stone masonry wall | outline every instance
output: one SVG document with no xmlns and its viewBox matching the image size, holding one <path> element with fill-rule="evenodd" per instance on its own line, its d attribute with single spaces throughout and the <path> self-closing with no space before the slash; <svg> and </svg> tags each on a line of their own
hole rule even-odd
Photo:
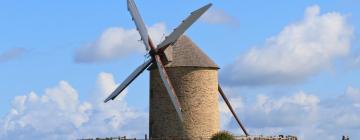
<svg viewBox="0 0 360 140">
<path fill-rule="evenodd" d="M 181 123 L 177 116 L 176 112 L 173 106 L 157 70 L 158 69 L 150 69 L 150 120 L 149 125 L 150 133 L 150 137 L 157 138 L 174 138 L 179 137 L 191 139 L 197 137 L 209 137 L 213 134 L 219 131 L 220 120 L 219 120 L 218 97 L 218 78 L 217 69 L 190 67 L 170 67 L 166 68 L 171 82 L 179 99 L 183 112 L 184 123 Z"/>
</svg>

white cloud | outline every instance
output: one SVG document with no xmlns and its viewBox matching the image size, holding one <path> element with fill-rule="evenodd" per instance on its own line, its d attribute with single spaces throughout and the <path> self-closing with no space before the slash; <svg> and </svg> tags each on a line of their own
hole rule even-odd
<svg viewBox="0 0 360 140">
<path fill-rule="evenodd" d="M 232 64 L 225 67 L 222 73 L 223 80 L 229 84 L 236 85 L 259 85 L 282 84 L 290 84 L 300 82 L 304 80 L 308 77 L 324 69 L 331 67 L 332 60 L 336 58 L 348 55 L 354 33 L 353 29 L 347 22 L 345 16 L 335 12 L 324 13 L 320 15 L 320 10 L 319 6 L 311 6 L 306 9 L 303 20 L 286 26 L 278 35 L 268 38 L 262 47 L 256 47 L 243 54 Z"/>
<path fill-rule="evenodd" d="M 207 23 L 212 24 L 223 24 L 233 26 L 239 26 L 239 21 L 234 17 L 230 15 L 222 9 L 220 9 L 212 8 L 204 14 L 201 18 L 201 20 Z"/>
<path fill-rule="evenodd" d="M 100 73 L 96 82 L 96 87 L 90 98 L 85 101 L 79 100 L 79 95 L 76 90 L 66 81 L 61 81 L 54 87 L 46 89 L 42 95 L 32 92 L 27 95 L 15 97 L 12 102 L 12 107 L 8 114 L 0 120 L 0 139 L 66 139 L 87 138 L 117 136 L 122 135 L 142 137 L 143 133 L 147 132 L 148 127 L 144 120 L 148 120 L 148 113 L 130 108 L 124 100 L 127 91 L 125 91 L 114 101 L 107 103 L 103 103 L 104 98 L 116 87 L 113 76 L 108 73 Z M 360 137 L 358 133 L 360 130 L 360 98 L 360 89 L 349 86 L 346 90 L 344 94 L 335 99 L 320 100 L 319 97 L 300 91 L 292 95 L 276 97 L 272 97 L 265 95 L 259 95 L 254 99 L 242 97 L 234 93 L 229 92 L 225 89 L 226 93 L 230 93 L 230 101 L 244 124 L 251 134 L 262 134 L 267 135 L 288 134 L 295 135 L 302 139 L 308 140 L 322 138 L 322 139 L 337 140 L 344 134 L 348 135 L 352 138 Z M 220 106 L 222 128 L 233 132 L 239 134 L 240 131 L 227 108 L 221 99 Z"/>
<path fill-rule="evenodd" d="M 0 139 L 67 139 L 88 138 L 112 136 L 126 135 L 129 136 L 141 135 L 146 132 L 146 125 L 140 123 L 142 120 L 147 118 L 146 113 L 129 108 L 123 97 L 126 93 L 126 90 L 117 100 L 105 104 L 103 101 L 108 94 L 114 89 L 116 85 L 112 75 L 108 73 L 100 73 L 97 82 L 97 88 L 93 94 L 93 98 L 86 101 L 80 101 L 76 90 L 66 81 L 60 81 L 58 85 L 52 88 L 46 89 L 44 95 L 39 95 L 34 92 L 32 92 L 27 95 L 15 97 L 12 103 L 12 108 L 8 114 L 4 118 L 0 120 Z"/>
<path fill-rule="evenodd" d="M 289 126 L 293 126 L 300 125 L 301 121 L 297 121 L 300 119 L 304 119 L 310 116 L 315 116 L 317 111 L 318 103 L 319 105 L 319 100 L 316 96 L 307 94 L 303 92 L 301 92 L 289 97 L 282 97 L 276 100 L 264 95 L 258 95 L 253 103 L 246 104 L 241 97 L 237 97 L 231 100 L 234 104 L 238 101 L 242 101 L 242 105 L 241 108 L 234 106 L 237 110 L 241 112 L 240 114 L 245 113 L 245 119 L 247 123 L 251 124 L 251 127 L 256 128 L 270 127 Z M 222 111 L 228 112 L 228 110 L 224 105 L 225 109 Z M 227 113 L 230 118 L 231 114 Z"/>
<path fill-rule="evenodd" d="M 137 30 L 135 29 L 126 30 L 126 29 L 119 27 L 113 27 L 105 30 L 101 35 L 96 41 L 83 46 L 78 49 L 75 55 L 75 62 L 85 63 L 100 62 L 112 60 L 123 57 L 127 56 L 133 53 L 145 52 L 145 48 L 143 44 L 140 40 L 140 36 Z M 158 23 L 148 28 L 151 37 L 155 44 L 160 42 L 165 32 L 166 26 L 162 23 Z"/>
<path fill-rule="evenodd" d="M 280 126 L 292 126 L 301 125 L 302 121 L 297 121 L 299 120 L 310 119 L 314 119 L 311 117 L 315 117 L 317 108 L 319 101 L 317 97 L 312 95 L 308 95 L 302 92 L 301 92 L 289 97 L 283 97 L 276 100 L 263 95 L 259 95 L 256 99 L 255 104 L 250 110 L 252 110 L 249 115 L 254 117 L 249 118 L 250 123 L 255 127 L 262 128 L 260 127 L 267 126 L 277 127 Z M 259 117 L 261 116 L 268 116 L 266 117 Z M 309 120 L 305 122 L 312 122 Z"/>
<path fill-rule="evenodd" d="M 26 50 L 23 48 L 13 48 L 11 49 L 10 49 L 4 52 L 0 53 L 0 62 L 4 62 L 12 60 L 20 56 L 25 53 Z"/>
<path fill-rule="evenodd" d="M 234 108 L 244 124 L 247 128 L 250 134 L 279 135 L 277 134 L 294 135 L 299 137 L 300 139 L 311 140 L 321 139 L 334 140 L 340 139 L 342 135 L 349 135 L 351 139 L 360 137 L 359 133 L 360 129 L 360 106 L 357 105 L 360 103 L 360 89 L 349 86 L 344 94 L 334 99 L 328 99 L 320 101 L 319 97 L 301 91 L 289 96 L 284 96 L 276 98 L 264 95 L 258 95 L 254 100 L 238 96 L 232 97 L 230 102 L 243 105 Z M 225 106 L 221 106 L 223 129 L 238 133 L 241 131 L 232 118 L 231 114 Z"/>
</svg>

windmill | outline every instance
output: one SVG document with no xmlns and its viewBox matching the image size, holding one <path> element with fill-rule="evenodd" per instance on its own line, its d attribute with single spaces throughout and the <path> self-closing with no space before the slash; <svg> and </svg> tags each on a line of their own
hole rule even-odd
<svg viewBox="0 0 360 140">
<path fill-rule="evenodd" d="M 116 98 L 121 92 L 147 68 L 150 70 L 150 107 L 150 137 L 169 136 L 203 136 L 198 133 L 206 132 L 205 137 L 219 130 L 218 119 L 217 93 L 221 95 L 239 125 L 247 136 L 248 134 L 244 127 L 235 113 L 224 93 L 217 81 L 217 71 L 218 67 L 198 48 L 185 36 L 182 35 L 194 22 L 212 6 L 211 3 L 204 6 L 199 9 L 194 11 L 171 33 L 161 43 L 156 46 L 153 43 L 149 35 L 146 27 L 136 7 L 134 0 L 127 0 L 128 9 L 140 35 L 146 49 L 149 55 L 149 59 L 139 66 L 113 91 L 109 97 L 105 99 L 105 103 Z M 194 109 L 192 106 L 187 106 L 184 110 L 179 102 L 181 101 L 183 106 L 189 104 L 199 106 L 203 105 L 207 109 L 199 108 Z M 176 67 L 180 67 L 187 66 L 186 69 L 181 68 L 172 70 L 171 66 Z M 206 100 L 207 92 L 212 93 L 217 92 L 208 96 L 212 100 Z M 203 95 L 194 94 L 197 90 L 202 89 L 208 89 L 197 92 Z M 198 128 L 200 132 L 189 132 Z M 186 81 L 193 82 L 193 84 L 187 84 Z M 204 75 L 209 78 L 211 79 L 203 79 Z M 195 79 L 190 79 L 197 76 L 201 76 Z M 212 105 L 205 106 L 207 102 Z M 203 101 L 194 100 L 198 98 Z M 191 77 L 186 80 L 186 76 Z M 198 125 L 203 123 L 203 127 Z M 205 122 L 206 118 L 210 121 Z M 176 80 L 181 78 L 180 82 Z M 191 103 L 187 101 L 192 99 Z M 208 87 L 203 88 L 207 84 Z M 176 83 L 174 88 L 173 83 Z M 177 95 L 178 92 L 182 95 Z M 169 72 L 171 77 L 168 76 Z"/>
</svg>

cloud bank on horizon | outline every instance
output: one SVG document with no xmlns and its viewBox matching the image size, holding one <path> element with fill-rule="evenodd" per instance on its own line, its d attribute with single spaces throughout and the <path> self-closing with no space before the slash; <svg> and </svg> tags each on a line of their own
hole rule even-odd
<svg viewBox="0 0 360 140">
<path fill-rule="evenodd" d="M 130 137 L 142 137 L 148 130 L 148 125 L 143 121 L 148 119 L 148 113 L 143 111 L 137 110 L 128 105 L 124 98 L 127 91 L 119 96 L 115 101 L 104 104 L 103 100 L 116 86 L 113 75 L 109 73 L 100 73 L 96 82 L 96 89 L 91 98 L 80 102 L 77 91 L 67 81 L 60 81 L 57 86 L 46 89 L 44 95 L 39 95 L 33 92 L 26 95 L 15 97 L 12 102 L 12 107 L 8 114 L 0 120 L 0 139 L 72 139 L 117 136 L 124 135 Z M 330 140 L 337 140 L 342 134 L 351 133 L 353 137 L 360 137 L 358 133 L 360 126 L 360 88 L 353 87 L 349 86 L 341 96 L 332 99 L 322 100 L 317 96 L 300 91 L 290 95 L 279 98 L 275 98 L 260 94 L 256 96 L 255 100 L 249 100 L 237 94 L 230 93 L 230 100 L 233 104 L 234 108 L 251 134 L 262 134 L 266 135 L 285 134 L 297 135 L 300 139 L 314 139 L 321 137 Z M 241 132 L 231 115 L 224 102 L 220 101 L 220 107 L 222 129 L 229 130 L 238 134 Z"/>
<path fill-rule="evenodd" d="M 225 67 L 221 74 L 221 79 L 229 85 L 264 85 L 289 84 L 301 82 L 305 80 L 309 77 L 325 69 L 330 67 L 334 59 L 348 55 L 351 46 L 351 42 L 354 36 L 354 29 L 347 21 L 345 15 L 335 12 L 320 14 L 320 7 L 316 5 L 306 8 L 304 15 L 304 19 L 286 26 L 278 35 L 268 38 L 262 47 L 255 47 L 245 53 L 240 55 L 238 59 L 233 63 Z"/>
<path fill-rule="evenodd" d="M 57 86 L 46 89 L 43 95 L 36 94 L 35 92 L 31 92 L 27 95 L 19 96 L 15 97 L 12 102 L 12 107 L 8 114 L 0 120 L 0 139 L 70 139 L 89 138 L 100 137 L 117 136 L 121 133 L 130 136 L 142 135 L 146 130 L 147 125 L 143 125 L 143 121 L 148 119 L 147 113 L 133 109 L 127 105 L 126 101 L 123 100 L 123 97 L 126 93 L 126 91 L 122 94 L 114 102 L 104 103 L 102 102 L 116 86 L 113 75 L 108 73 L 100 73 L 96 82 L 96 87 L 95 91 L 92 95 L 91 99 L 84 101 L 79 101 L 79 94 L 67 81 L 60 81 Z"/>
<path fill-rule="evenodd" d="M 296 135 L 299 139 L 308 140 L 314 140 L 320 138 L 328 140 L 338 140 L 343 135 L 349 135 L 353 138 L 358 138 L 360 135 L 358 132 L 360 127 L 360 120 L 358 116 L 360 115 L 360 88 L 349 86 L 342 95 L 334 98 L 321 100 L 320 98 L 315 95 L 300 91 L 289 95 L 276 98 L 260 94 L 256 96 L 255 100 L 250 100 L 233 93 L 229 95 L 232 96 L 231 101 L 237 103 L 234 107 L 236 111 L 240 116 L 245 126 L 249 129 L 251 134 L 262 134 L 266 135 L 283 134 L 287 134 Z M 220 107 L 222 118 L 222 127 L 233 132 L 241 132 L 235 121 L 223 102 Z"/>
</svg>

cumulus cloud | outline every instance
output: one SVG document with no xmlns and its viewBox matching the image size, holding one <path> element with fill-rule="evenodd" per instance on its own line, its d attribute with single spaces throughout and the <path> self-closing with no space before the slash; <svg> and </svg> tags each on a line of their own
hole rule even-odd
<svg viewBox="0 0 360 140">
<path fill-rule="evenodd" d="M 222 9 L 220 9 L 212 8 L 204 14 L 201 18 L 201 20 L 207 23 L 212 24 L 221 24 L 233 26 L 239 26 L 239 21 L 234 17 L 230 15 Z"/>
<path fill-rule="evenodd" d="M 143 133 L 147 132 L 148 126 L 144 125 L 144 120 L 148 120 L 148 113 L 136 110 L 128 106 L 124 98 L 128 91 L 125 91 L 114 101 L 104 104 L 103 100 L 117 85 L 114 81 L 114 77 L 108 73 L 100 73 L 91 97 L 82 102 L 79 98 L 79 94 L 67 81 L 60 81 L 56 86 L 46 89 L 42 95 L 32 92 L 23 96 L 18 96 L 13 99 L 11 109 L 5 117 L 0 119 L 0 139 L 70 139 L 85 138 L 104 137 L 124 135 L 142 137 Z M 301 91 L 295 93 L 291 95 L 277 97 L 277 98 L 262 94 L 255 97 L 255 99 L 245 98 L 236 94 L 230 94 L 230 101 L 236 111 L 251 134 L 262 134 L 267 135 L 288 134 L 295 135 L 302 139 L 311 140 L 320 138 L 330 140 L 337 140 L 344 134 L 354 138 L 360 137 L 359 133 L 360 127 L 360 88 L 349 86 L 342 95 L 334 99 L 321 100 L 317 96 Z M 222 129 L 229 130 L 235 133 L 239 134 L 240 130 L 233 119 L 225 104 L 221 100 L 220 107 Z M 226 93 L 230 93 L 225 89 Z"/>
<path fill-rule="evenodd" d="M 277 135 L 280 134 L 297 135 L 300 139 L 311 140 L 321 139 L 334 140 L 340 139 L 342 135 L 349 135 L 351 139 L 360 137 L 359 133 L 360 129 L 360 120 L 358 116 L 360 116 L 360 89 L 349 86 L 343 95 L 332 99 L 321 100 L 317 96 L 300 91 L 292 95 L 276 98 L 264 95 L 259 95 L 254 99 L 249 99 L 239 96 L 231 97 L 231 103 L 242 104 L 239 106 L 234 106 L 236 111 L 251 134 Z M 224 104 L 220 109 L 222 116 L 222 128 L 234 132 L 240 133 L 241 131 L 232 117 L 232 116 Z"/>
<path fill-rule="evenodd" d="M 26 50 L 23 48 L 13 48 L 11 49 L 10 49 L 4 52 L 0 53 L 0 63 L 3 62 L 9 61 L 19 57 L 20 56 L 24 53 L 25 53 Z"/>
<path fill-rule="evenodd" d="M 147 131 L 145 125 L 139 124 L 142 120 L 147 118 L 146 113 L 130 108 L 123 99 L 123 97 L 126 93 L 126 91 L 115 101 L 104 104 L 103 100 L 116 86 L 112 75 L 108 73 L 99 73 L 95 91 L 92 93 L 93 97 L 86 101 L 80 101 L 76 90 L 67 81 L 60 81 L 59 84 L 54 87 L 46 89 L 44 94 L 40 95 L 34 92 L 31 92 L 27 95 L 15 97 L 12 103 L 12 108 L 8 114 L 2 119 L 0 119 L 0 139 L 69 139 L 88 138 L 112 136 L 126 135 L 131 136 L 140 135 Z"/>
<path fill-rule="evenodd" d="M 79 48 L 76 52 L 75 57 L 75 61 L 81 63 L 85 63 L 102 62 L 112 60 L 123 57 L 125 57 L 133 53 L 138 53 L 145 52 L 144 44 L 140 41 L 140 35 L 136 29 L 129 29 L 129 30 L 119 27 L 112 27 L 105 30 L 96 41 L 83 46 Z M 153 40 L 155 44 L 160 42 L 165 32 L 166 28 L 165 24 L 159 23 L 148 28 L 149 33 Z"/>
<path fill-rule="evenodd" d="M 257 96 L 254 106 L 250 108 L 254 110 L 249 115 L 255 118 L 248 118 L 250 124 L 254 127 L 261 128 L 265 125 L 265 126 L 278 127 L 282 126 L 284 127 L 293 126 L 297 126 L 304 122 L 311 122 L 313 121 L 304 119 L 314 119 L 318 104 L 319 100 L 316 96 L 312 95 L 308 95 L 303 92 L 299 92 L 292 96 L 288 97 L 282 97 L 278 99 L 270 99 L 268 96 L 262 95 Z M 269 116 L 267 117 L 260 117 L 262 116 Z M 302 120 L 304 121 L 297 121 Z"/>
<path fill-rule="evenodd" d="M 297 83 L 303 81 L 308 77 L 315 74 L 324 69 L 331 67 L 331 64 L 334 59 L 348 55 L 351 46 L 351 42 L 354 34 L 353 28 L 348 24 L 345 16 L 336 12 L 332 12 L 320 14 L 320 7 L 315 5 L 307 8 L 304 14 L 304 19 L 286 26 L 278 35 L 268 38 L 262 47 L 255 47 L 243 54 L 233 63 L 225 67 L 221 74 L 222 74 L 222 80 L 228 84 L 237 85 L 259 85 L 282 84 L 288 84 Z"/>
</svg>

